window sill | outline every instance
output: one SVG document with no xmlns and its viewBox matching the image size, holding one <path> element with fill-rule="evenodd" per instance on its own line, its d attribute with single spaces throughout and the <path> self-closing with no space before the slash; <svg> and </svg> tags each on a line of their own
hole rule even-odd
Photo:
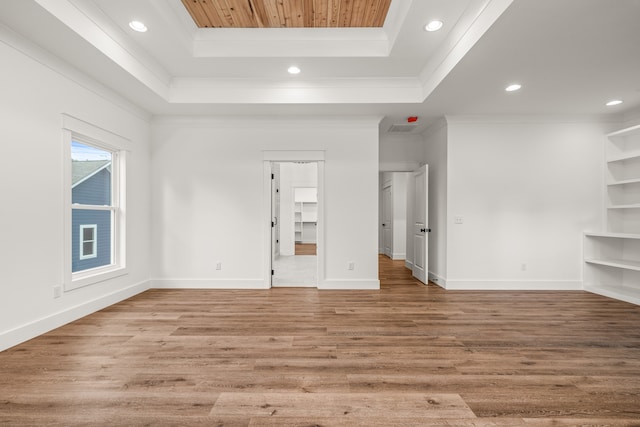
<svg viewBox="0 0 640 427">
<path fill-rule="evenodd" d="M 73 273 L 71 277 L 71 281 L 65 286 L 65 291 L 69 291 L 108 280 L 123 276 L 128 274 L 128 269 L 125 267 L 110 265 L 112 266 L 101 267 L 84 271 Z"/>
</svg>

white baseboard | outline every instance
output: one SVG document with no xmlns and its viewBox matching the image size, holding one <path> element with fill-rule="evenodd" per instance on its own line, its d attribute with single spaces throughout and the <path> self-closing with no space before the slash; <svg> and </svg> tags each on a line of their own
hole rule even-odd
<svg viewBox="0 0 640 427">
<path fill-rule="evenodd" d="M 523 281 L 515 280 L 452 280 L 447 280 L 445 289 L 450 290 L 520 290 L 524 291 L 533 290 L 543 291 L 552 290 L 566 291 L 583 290 L 582 281 L 546 280 Z"/>
<path fill-rule="evenodd" d="M 393 253 L 392 255 L 392 259 L 395 260 L 405 260 L 406 258 L 406 253 Z"/>
<path fill-rule="evenodd" d="M 71 322 L 129 298 L 145 291 L 149 289 L 149 281 L 144 281 L 128 287 L 72 307 L 31 322 L 0 334 L 0 351 L 4 350 L 36 337 Z"/>
<path fill-rule="evenodd" d="M 434 273 L 430 272 L 428 272 L 428 279 L 432 282 L 441 287 L 445 289 L 447 289 L 447 282 L 445 278 Z"/>
<path fill-rule="evenodd" d="M 264 279 L 151 279 L 151 288 L 158 289 L 268 289 Z"/>
<path fill-rule="evenodd" d="M 380 280 L 326 280 L 323 282 L 318 284 L 318 289 L 327 290 L 380 290 Z"/>
<path fill-rule="evenodd" d="M 412 270 L 413 266 L 413 264 L 410 260 L 406 260 L 405 258 L 405 267 L 410 270 Z"/>
</svg>

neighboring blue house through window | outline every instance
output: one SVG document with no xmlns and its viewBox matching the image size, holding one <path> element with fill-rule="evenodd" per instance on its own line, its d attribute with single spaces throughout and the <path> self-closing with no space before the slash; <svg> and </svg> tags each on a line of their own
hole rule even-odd
<svg viewBox="0 0 640 427">
<path fill-rule="evenodd" d="M 104 266 L 112 264 L 112 235 L 113 213 L 108 207 L 112 206 L 112 153 L 92 146 L 73 141 L 71 150 L 72 158 L 72 272 L 76 272 Z"/>
</svg>

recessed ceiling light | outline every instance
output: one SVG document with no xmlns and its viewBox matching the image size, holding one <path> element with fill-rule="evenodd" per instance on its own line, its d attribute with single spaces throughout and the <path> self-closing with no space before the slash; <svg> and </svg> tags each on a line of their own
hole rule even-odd
<svg viewBox="0 0 640 427">
<path fill-rule="evenodd" d="M 131 27 L 134 31 L 141 32 L 146 32 L 148 29 L 145 24 L 139 21 L 134 20 L 129 23 L 130 29 Z"/>
<path fill-rule="evenodd" d="M 606 106 L 615 106 L 623 103 L 623 101 L 621 100 L 612 100 L 608 102 L 607 101 Z"/>
<path fill-rule="evenodd" d="M 429 22 L 429 23 L 425 25 L 425 31 L 431 32 L 436 31 L 442 28 L 443 26 L 443 22 L 439 20 L 433 20 Z"/>
<path fill-rule="evenodd" d="M 301 71 L 302 70 L 298 67 L 296 66 L 292 66 L 288 68 L 288 72 L 291 74 L 299 74 Z"/>
<path fill-rule="evenodd" d="M 516 91 L 520 89 L 521 89 L 522 86 L 519 84 L 511 84 L 505 88 L 505 91 L 510 92 Z"/>
</svg>

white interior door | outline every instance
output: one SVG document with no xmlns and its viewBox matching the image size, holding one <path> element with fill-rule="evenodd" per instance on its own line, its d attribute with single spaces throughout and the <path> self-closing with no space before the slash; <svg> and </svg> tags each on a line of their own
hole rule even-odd
<svg viewBox="0 0 640 427">
<path fill-rule="evenodd" d="M 272 226 L 271 240 L 272 254 L 272 264 L 280 254 L 280 193 L 279 189 L 280 185 L 280 165 L 277 163 L 272 163 L 271 198 L 272 202 L 271 204 L 272 212 L 271 210 Z"/>
<path fill-rule="evenodd" d="M 383 203 L 382 210 L 382 221 L 383 253 L 387 256 L 391 258 L 393 253 L 392 245 L 393 239 L 393 226 L 392 228 L 393 221 L 392 214 L 393 210 L 392 199 L 392 185 L 383 188 L 383 194 L 382 199 Z"/>
<path fill-rule="evenodd" d="M 428 225 L 428 164 L 413 172 L 414 205 L 413 222 L 414 220 L 412 237 L 414 253 L 414 257 L 412 271 L 414 277 L 426 284 L 428 283 L 428 234 L 429 230 Z"/>
</svg>

